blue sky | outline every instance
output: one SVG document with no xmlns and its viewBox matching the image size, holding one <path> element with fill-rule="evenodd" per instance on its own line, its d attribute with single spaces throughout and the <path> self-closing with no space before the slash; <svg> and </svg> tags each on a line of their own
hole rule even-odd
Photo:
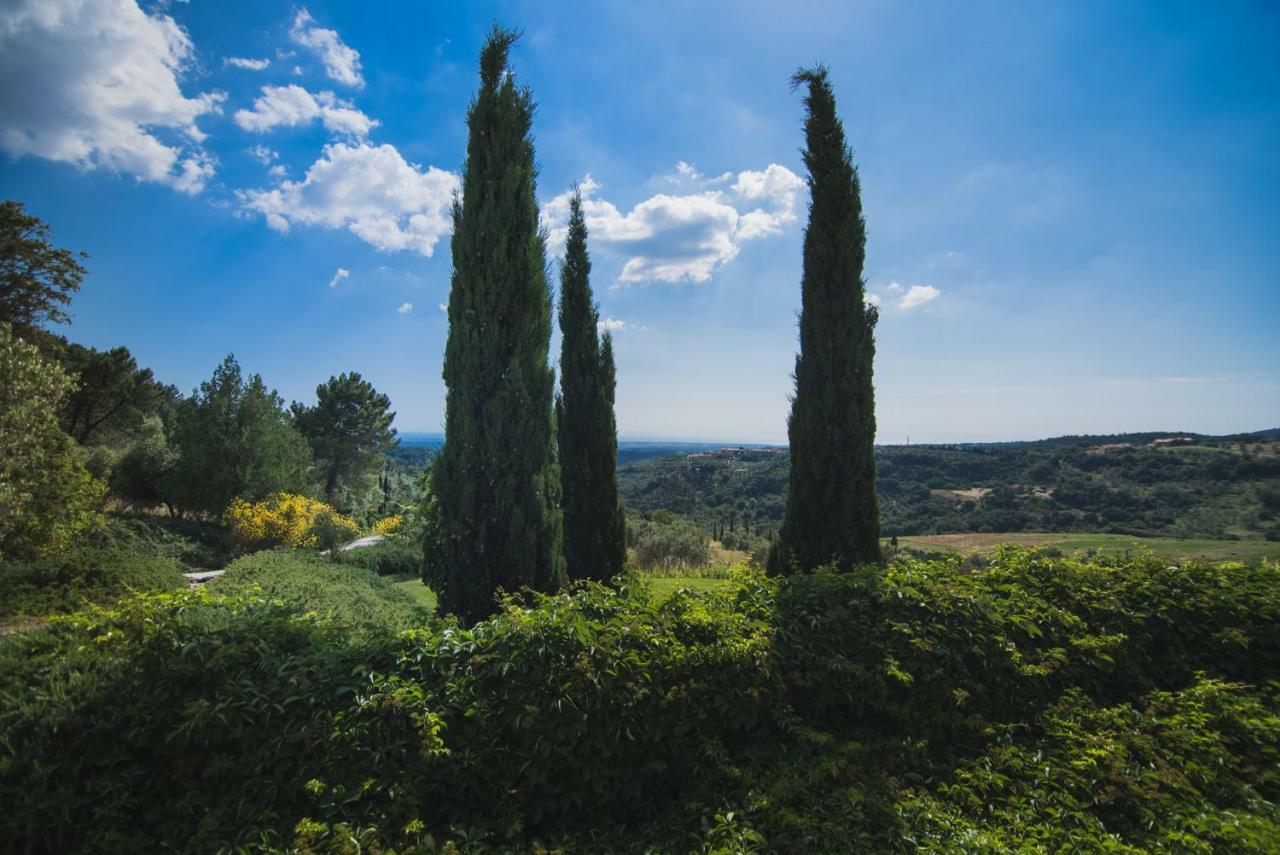
<svg viewBox="0 0 1280 855">
<path fill-rule="evenodd" d="M 59 244 L 88 251 L 90 275 L 75 302 L 71 338 L 100 348 L 124 343 L 162 379 L 189 391 L 230 351 L 289 399 L 307 400 L 329 374 L 356 369 L 391 396 L 401 430 L 440 430 L 444 392 L 440 377 L 450 265 L 446 205 L 464 154 L 466 105 L 476 86 L 475 57 L 491 21 L 524 29 L 513 66 L 535 93 L 539 191 L 553 245 L 571 183 L 587 187 L 596 293 L 619 354 L 618 420 L 622 437 L 784 442 L 804 223 L 801 102 L 786 82 L 797 65 L 827 62 L 862 180 L 869 235 L 866 282 L 881 306 L 876 373 L 879 442 L 949 442 L 1166 429 L 1230 432 L 1280 426 L 1280 6 L 1274 4 L 970 3 L 308 3 L 1 0 L 0 18 L 0 190 L 52 224 Z"/>
</svg>

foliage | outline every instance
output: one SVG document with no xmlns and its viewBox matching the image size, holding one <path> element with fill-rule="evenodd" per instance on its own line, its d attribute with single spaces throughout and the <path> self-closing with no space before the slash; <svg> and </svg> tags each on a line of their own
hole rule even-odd
<svg viewBox="0 0 1280 855">
<path fill-rule="evenodd" d="M 418 607 L 411 597 L 390 582 L 361 567 L 332 562 L 312 552 L 275 549 L 244 556 L 230 563 L 222 577 L 208 584 L 213 590 L 226 594 L 259 591 L 268 597 L 293 604 L 302 611 L 316 614 L 346 627 L 371 631 L 380 629 L 397 630 L 424 624 L 431 616 Z"/>
<path fill-rule="evenodd" d="M 335 558 L 341 563 L 366 568 L 381 576 L 421 578 L 423 557 L 420 543 L 406 538 L 394 538 L 367 546 L 344 550 L 336 553 Z"/>
<path fill-rule="evenodd" d="M 144 419 L 138 431 L 113 468 L 110 479 L 110 494 L 133 507 L 152 508 L 166 503 L 167 496 L 166 485 L 177 460 L 176 452 L 169 447 L 162 422 L 158 416 L 150 416 Z"/>
<path fill-rule="evenodd" d="M 377 536 L 389 536 L 399 534 L 404 525 L 405 519 L 403 515 L 397 514 L 376 521 L 370 528 L 370 534 Z"/>
<path fill-rule="evenodd" d="M 799 71 L 792 79 L 794 87 L 807 86 L 804 160 L 809 172 L 811 203 L 804 240 L 799 345 L 794 374 L 797 386 L 788 423 L 791 465 L 786 514 L 768 564 L 772 574 L 789 573 L 831 563 L 843 569 L 881 561 L 874 450 L 875 424 L 873 372 L 876 307 L 867 305 L 863 277 L 866 235 L 860 196 L 860 181 L 852 161 L 826 67 Z"/>
<path fill-rule="evenodd" d="M 20 616 L 26 617 L 78 611 L 90 604 L 108 603 L 134 592 L 172 590 L 183 586 L 182 566 L 172 558 L 115 547 L 85 545 L 74 547 L 58 555 L 26 561 L 9 561 L 0 566 L 0 618 L 7 621 Z"/>
<path fill-rule="evenodd" d="M 72 381 L 58 366 L 42 357 L 36 347 L 16 337 L 8 324 L 0 323 L 0 458 L 0 560 L 30 558 L 64 549 L 75 535 L 101 524 L 100 503 L 106 485 L 93 478 L 76 456 L 74 443 L 57 425 L 57 408 L 72 388 Z"/>
<path fill-rule="evenodd" d="M 78 290 L 86 272 L 73 252 L 52 246 L 49 242 L 51 231 L 49 226 L 38 218 L 25 212 L 22 204 L 12 200 L 0 201 L 0 324 L 7 324 L 23 334 L 44 324 L 69 322 L 70 318 L 63 307 L 69 304 L 73 293 Z M 78 257 L 83 260 L 86 256 L 81 252 Z"/>
<path fill-rule="evenodd" d="M 248 552 L 279 546 L 296 549 L 309 548 L 327 549 L 359 537 L 359 528 L 350 518 L 339 514 L 325 503 L 299 495 L 281 492 L 253 504 L 238 498 L 232 502 L 224 517 L 231 541 L 239 551 Z"/>
<path fill-rule="evenodd" d="M 1272 565 L 1170 566 L 1156 560 L 1087 563 L 1007 549 L 985 570 L 967 571 L 950 562 L 892 564 L 884 574 L 813 572 L 775 581 L 740 570 L 724 592 L 678 593 L 661 603 L 633 578 L 616 591 L 586 582 L 561 595 L 505 601 L 501 614 L 466 631 L 452 624 L 387 635 L 415 618 L 375 593 L 391 585 L 364 571 L 293 552 L 265 552 L 239 560 L 209 591 L 147 596 L 66 620 L 0 644 L 0 848 L 41 850 L 269 847 L 341 852 L 358 840 L 363 851 L 518 851 L 1041 852 L 1268 852 L 1280 831 L 1280 687 L 1265 684 L 1280 668 L 1280 569 Z"/>
<path fill-rule="evenodd" d="M 202 521 L 145 514 L 108 514 L 102 529 L 93 533 L 86 541 L 87 545 L 107 549 L 127 550 L 133 553 L 163 557 L 195 570 L 214 570 L 223 568 L 233 557 L 225 530 L 219 525 Z"/>
<path fill-rule="evenodd" d="M 559 473 L 556 463 L 552 405 L 553 373 L 548 363 L 551 329 L 551 300 L 546 275 L 544 238 L 540 231 L 535 187 L 536 167 L 530 131 L 534 104 L 529 90 L 518 87 L 508 65 L 508 53 L 517 35 L 494 27 L 480 55 L 481 84 L 468 113 L 468 142 L 461 197 L 453 207 L 453 271 L 448 308 L 449 329 L 443 371 L 446 388 L 445 443 L 433 468 L 443 572 L 436 582 L 442 608 L 470 623 L 493 612 L 497 588 L 553 590 L 565 583 Z"/>
<path fill-rule="evenodd" d="M 705 533 L 684 522 L 654 523 L 643 520 L 636 520 L 628 531 L 638 566 L 646 568 L 687 568 L 705 564 L 709 557 L 708 539 Z"/>
<path fill-rule="evenodd" d="M 159 418 L 161 410 L 170 411 L 179 393 L 174 387 L 161 385 L 154 379 L 151 369 L 139 367 L 134 356 L 124 346 L 102 351 L 57 339 L 44 345 L 76 380 L 76 387 L 60 408 L 59 416 L 64 429 L 80 444 L 124 445 L 147 417 Z"/>
<path fill-rule="evenodd" d="M 373 480 L 384 467 L 383 455 L 398 444 L 395 428 L 390 427 L 396 414 L 390 411 L 390 400 L 356 372 L 334 376 L 316 388 L 317 403 L 311 408 L 294 402 L 291 409 L 296 427 L 308 441 L 314 454 L 324 495 L 328 503 L 345 510 L 361 508 L 373 485 Z"/>
<path fill-rule="evenodd" d="M 590 261 L 587 249 L 587 231 L 580 192 L 575 191 L 570 200 L 570 214 L 561 279 L 559 321 L 562 332 L 561 392 L 556 401 L 557 435 L 563 495 L 565 565 L 569 577 L 607 581 L 620 572 L 626 559 L 625 519 L 616 478 L 617 438 L 614 404 L 616 381 L 611 335 L 606 332 L 601 346 L 598 327 L 599 320 L 590 285 Z"/>
<path fill-rule="evenodd" d="M 166 493 L 180 512 L 197 511 L 219 515 L 237 498 L 255 501 L 279 491 L 307 493 L 311 485 L 311 452 L 305 440 L 293 426 L 279 395 L 268 388 L 257 374 L 245 381 L 235 357 L 229 356 L 178 410 L 173 440 L 179 456 L 168 482 Z"/>
</svg>

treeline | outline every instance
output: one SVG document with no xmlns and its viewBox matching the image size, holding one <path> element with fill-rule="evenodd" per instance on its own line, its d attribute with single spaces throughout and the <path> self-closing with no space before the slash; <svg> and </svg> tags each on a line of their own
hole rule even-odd
<svg viewBox="0 0 1280 855">
<path fill-rule="evenodd" d="M 13 201 L 0 202 L 0 448 L 0 559 L 24 559 L 56 552 L 86 532 L 99 528 L 106 507 L 148 511 L 161 508 L 173 517 L 220 518 L 236 499 L 255 501 L 283 492 L 322 498 L 338 510 L 364 517 L 388 514 L 416 498 L 403 482 L 398 496 L 386 467 L 385 453 L 397 444 L 390 401 L 357 373 L 336 375 L 317 387 L 315 404 L 289 404 L 257 374 L 246 376 L 234 356 L 228 356 L 189 396 L 158 380 L 124 346 L 98 351 L 46 330 L 46 324 L 70 322 L 66 308 L 87 274 L 80 257 L 51 243 L 51 228 Z"/>
<path fill-rule="evenodd" d="M 1243 537 L 1280 539 L 1280 459 L 1275 441 L 1265 436 L 1195 437 L 1194 444 L 1170 447 L 1143 447 L 1166 433 L 1142 437 L 1065 437 L 1035 442 L 960 446 L 883 446 L 876 449 L 881 524 L 885 536 L 964 532 L 1063 531 L 1220 538 Z M 719 531 L 760 533 L 766 540 L 782 519 L 789 463 L 787 455 L 748 450 L 690 457 L 682 455 L 636 462 L 620 469 L 620 482 L 627 505 L 635 512 L 667 511 L 690 520 L 709 533 Z M 1097 452 L 1098 445 L 1130 442 L 1134 447 Z"/>
</svg>

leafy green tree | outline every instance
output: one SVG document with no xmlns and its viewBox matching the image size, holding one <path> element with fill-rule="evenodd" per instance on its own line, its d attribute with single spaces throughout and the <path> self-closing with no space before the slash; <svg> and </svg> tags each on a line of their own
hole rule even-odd
<svg viewBox="0 0 1280 855">
<path fill-rule="evenodd" d="M 546 278 L 544 238 L 539 230 L 535 188 L 536 168 L 530 132 L 534 105 L 529 89 L 518 87 L 508 67 L 508 54 L 518 34 L 494 27 L 480 55 L 480 88 L 468 112 L 469 135 L 461 199 L 454 201 L 452 246 L 453 272 L 448 309 L 449 331 L 442 374 L 447 388 L 445 443 L 433 472 L 444 573 L 441 608 L 471 622 L 492 613 L 496 588 L 552 590 L 565 583 L 559 472 L 556 460 L 552 400 L 554 377 L 548 363 L 551 327 L 551 298 Z"/>
<path fill-rule="evenodd" d="M 163 423 L 158 415 L 150 415 L 144 419 L 134 438 L 117 463 L 110 477 L 110 491 L 113 496 L 136 507 L 150 508 L 164 504 L 173 510 L 167 488 L 176 460 L 176 453 L 169 447 Z"/>
<path fill-rule="evenodd" d="M 51 228 L 39 218 L 26 213 L 21 203 L 11 200 L 0 202 L 0 323 L 10 324 L 16 334 L 24 335 L 46 323 L 61 323 L 71 320 L 63 307 L 69 305 L 73 293 L 78 290 L 86 272 L 74 253 L 50 245 Z"/>
<path fill-rule="evenodd" d="M 310 445 L 314 455 L 323 492 L 328 503 L 345 511 L 355 509 L 372 489 L 374 480 L 385 466 L 385 453 L 399 444 L 395 429 L 391 427 L 396 414 L 390 411 L 390 400 L 355 372 L 331 377 L 316 389 L 317 403 L 310 407 L 295 403 L 292 408 L 295 424 Z"/>
<path fill-rule="evenodd" d="M 277 491 L 310 494 L 312 453 L 304 437 L 296 430 L 280 396 L 255 374 L 246 381 L 234 356 L 229 355 L 207 380 L 184 403 L 177 416 L 173 440 L 179 456 L 164 489 L 179 512 L 198 511 L 220 515 L 236 497 L 256 502 Z"/>
<path fill-rule="evenodd" d="M 59 414 L 65 430 L 82 445 L 104 442 L 118 445 L 126 442 L 147 416 L 157 414 L 179 396 L 177 390 L 156 382 L 150 368 L 140 368 L 130 351 L 124 346 L 102 351 L 67 342 L 62 348 L 62 363 L 77 381 L 76 389 L 67 398 Z"/>
<path fill-rule="evenodd" d="M 845 570 L 856 564 L 880 563 L 879 516 L 873 448 L 875 433 L 873 375 L 875 308 L 866 304 L 863 276 L 865 232 L 858 177 L 838 114 L 826 67 L 798 71 L 792 80 L 794 87 L 807 86 L 804 160 L 809 172 L 811 203 L 804 240 L 799 352 L 795 369 L 796 390 L 788 423 L 791 468 L 786 511 L 779 539 L 768 565 L 771 574 L 803 571 L 828 563 Z"/>
<path fill-rule="evenodd" d="M 558 445 L 563 494 L 565 566 L 570 577 L 607 581 L 621 571 L 626 558 L 625 518 L 616 477 L 617 444 L 614 402 L 616 379 L 611 337 L 607 332 L 601 346 L 598 313 L 592 299 L 587 234 L 580 193 L 575 192 L 570 203 L 570 218 L 561 277 L 560 325 L 563 337 L 560 364 L 561 393 L 557 400 Z"/>
<path fill-rule="evenodd" d="M 99 509 L 105 485 L 93 478 L 77 458 L 74 442 L 61 429 L 56 418 L 59 405 L 72 389 L 74 381 L 55 363 L 41 356 L 37 347 L 18 338 L 8 323 L 0 323 L 0 450 L 0 559 L 17 559 L 34 557 L 63 549 L 77 533 L 96 526 L 101 520 Z"/>
</svg>

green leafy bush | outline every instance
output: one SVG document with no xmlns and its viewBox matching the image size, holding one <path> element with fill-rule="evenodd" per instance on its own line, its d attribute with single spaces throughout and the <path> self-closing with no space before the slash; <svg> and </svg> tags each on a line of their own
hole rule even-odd
<svg viewBox="0 0 1280 855">
<path fill-rule="evenodd" d="M 6 621 L 19 617 L 30 617 L 78 611 L 90 604 L 107 603 L 132 593 L 170 590 L 183 587 L 182 566 L 169 557 L 141 553 L 122 548 L 85 546 L 71 549 L 57 556 L 31 560 L 0 563 L 0 618 Z"/>
<path fill-rule="evenodd" d="M 420 543 L 415 543 L 406 538 L 392 538 L 369 546 L 349 549 L 336 553 L 335 560 L 340 563 L 364 568 L 372 571 L 380 576 L 399 576 L 417 578 L 422 577 L 423 550 Z"/>
<path fill-rule="evenodd" d="M 430 615 L 418 606 L 410 596 L 388 581 L 363 568 L 335 563 L 314 552 L 280 548 L 255 553 L 240 558 L 228 565 L 224 575 L 209 585 L 219 593 L 230 594 L 259 591 L 267 597 L 291 603 L 304 612 L 311 612 L 349 627 L 401 629 L 423 624 L 430 620 Z"/>
<path fill-rule="evenodd" d="M 145 596 L 0 643 L 0 850 L 293 848 L 297 851 L 459 850 L 886 852 L 1269 852 L 1280 835 L 1280 686 L 1279 571 L 1274 565 L 1172 568 L 1152 559 L 1097 565 L 1009 550 L 976 572 L 948 562 L 896 564 L 881 576 L 817 573 L 778 582 L 741 570 L 723 592 L 681 592 L 662 602 L 634 579 L 615 591 L 592 583 L 559 595 L 506 600 L 502 613 L 465 631 L 450 623 L 409 629 L 413 616 L 382 596 L 386 582 L 368 571 L 282 550 L 241 558 L 211 590 Z"/>
</svg>

